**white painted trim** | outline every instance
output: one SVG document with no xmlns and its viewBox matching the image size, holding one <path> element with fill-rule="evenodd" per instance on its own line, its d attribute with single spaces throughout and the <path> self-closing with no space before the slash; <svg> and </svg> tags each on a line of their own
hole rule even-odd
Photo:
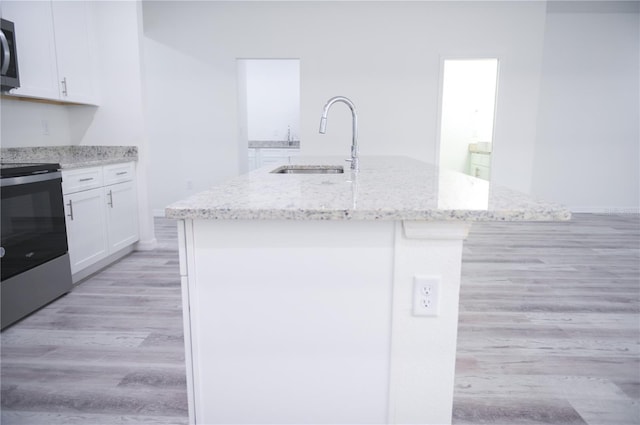
<svg viewBox="0 0 640 425">
<path fill-rule="evenodd" d="M 468 235 L 470 225 L 469 223 L 451 222 L 435 222 L 413 221 L 402 221 L 404 236 L 408 239 L 450 240 L 464 240 Z"/>
<path fill-rule="evenodd" d="M 621 214 L 640 214 L 640 206 L 632 207 L 589 207 L 580 206 L 576 207 L 571 207 L 570 210 L 573 213 L 581 213 L 604 214 L 614 215 Z"/>
<path fill-rule="evenodd" d="M 157 240 L 154 236 L 154 238 L 146 240 L 139 240 L 135 245 L 134 250 L 137 251 L 150 251 L 154 250 L 157 246 Z"/>
<path fill-rule="evenodd" d="M 194 425 L 196 422 L 194 399 L 195 394 L 194 387 L 194 375 L 193 377 L 194 366 L 192 340 L 191 336 L 192 332 L 191 320 L 190 316 L 191 310 L 188 269 L 187 264 L 187 244 L 192 238 L 193 223 L 192 220 L 179 220 L 178 223 L 179 258 L 182 296 L 183 326 L 185 351 L 185 356 L 188 403 L 188 409 L 189 425 Z"/>
<path fill-rule="evenodd" d="M 152 212 L 153 216 L 156 217 L 165 217 L 165 210 L 163 209 L 153 209 Z"/>
<path fill-rule="evenodd" d="M 638 13 L 640 10 L 640 3 L 636 1 L 615 1 L 611 0 L 605 1 L 586 1 L 574 0 L 570 1 L 564 0 L 547 1 L 547 14 L 562 13 Z"/>
</svg>

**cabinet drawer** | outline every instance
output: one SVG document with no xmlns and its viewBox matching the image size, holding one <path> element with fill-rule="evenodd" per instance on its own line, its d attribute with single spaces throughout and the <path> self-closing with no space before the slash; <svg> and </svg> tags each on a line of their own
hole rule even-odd
<svg viewBox="0 0 640 425">
<path fill-rule="evenodd" d="M 90 168 L 84 168 L 68 170 L 62 170 L 62 178 L 63 180 L 62 185 L 63 193 L 66 194 L 97 188 L 103 186 L 103 173 L 101 167 L 92 167 Z"/>
<path fill-rule="evenodd" d="M 260 149 L 260 153 L 263 158 L 274 158 L 285 159 L 289 157 L 297 156 L 299 152 L 299 149 L 274 148 L 263 148 L 265 149 Z"/>
<path fill-rule="evenodd" d="M 480 166 L 488 167 L 490 166 L 491 158 L 489 154 L 482 154 L 475 153 L 471 154 L 471 163 L 475 165 Z"/>
<path fill-rule="evenodd" d="M 122 182 L 129 181 L 133 180 L 135 171 L 134 162 L 130 162 L 126 163 L 116 164 L 104 166 L 104 185 L 109 185 Z"/>
</svg>

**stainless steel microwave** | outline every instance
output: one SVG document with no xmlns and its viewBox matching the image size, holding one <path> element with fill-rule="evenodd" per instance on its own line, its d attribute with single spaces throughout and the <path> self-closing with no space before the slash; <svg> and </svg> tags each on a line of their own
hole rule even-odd
<svg viewBox="0 0 640 425">
<path fill-rule="evenodd" d="M 16 41 L 15 30 L 15 26 L 13 22 L 4 19 L 0 19 L 0 42 L 1 46 L 0 57 L 1 83 L 1 91 L 6 92 L 14 88 L 20 87 Z"/>
</svg>

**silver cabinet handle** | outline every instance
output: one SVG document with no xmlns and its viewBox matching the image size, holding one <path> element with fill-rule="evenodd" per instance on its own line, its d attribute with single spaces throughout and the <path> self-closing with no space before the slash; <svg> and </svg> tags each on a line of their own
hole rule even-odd
<svg viewBox="0 0 640 425">
<path fill-rule="evenodd" d="M 62 92 L 65 97 L 68 96 L 67 80 L 65 76 L 61 82 L 63 88 Z"/>
<path fill-rule="evenodd" d="M 70 199 L 67 205 L 68 205 L 69 209 L 69 214 L 67 215 L 73 222 L 74 218 L 73 211 L 72 200 Z"/>
<path fill-rule="evenodd" d="M 117 172 L 116 175 L 124 175 L 129 173 L 127 171 L 123 171 L 121 172 Z"/>
<path fill-rule="evenodd" d="M 1 42 L 4 53 L 3 64 L 1 70 L 1 74 L 4 76 L 7 72 L 10 64 L 11 58 L 11 56 L 7 39 L 4 33 L 5 32 L 0 31 L 0 42 Z"/>
<path fill-rule="evenodd" d="M 109 200 L 108 204 L 112 209 L 113 207 L 113 195 L 112 190 L 109 190 L 108 194 L 109 196 Z"/>
<path fill-rule="evenodd" d="M 91 178 L 85 178 L 79 179 L 79 182 L 85 182 L 93 180 L 93 177 L 89 177 Z"/>
</svg>

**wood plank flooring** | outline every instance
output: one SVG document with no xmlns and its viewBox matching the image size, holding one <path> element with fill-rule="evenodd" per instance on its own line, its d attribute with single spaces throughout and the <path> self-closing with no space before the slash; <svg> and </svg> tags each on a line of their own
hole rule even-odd
<svg viewBox="0 0 640 425">
<path fill-rule="evenodd" d="M 570 223 L 534 223 L 510 224 L 488 223 L 474 226 L 464 247 L 454 409 L 454 424 L 572 424 L 631 425 L 640 423 L 640 220 L 638 215 L 615 216 L 606 215 L 576 215 Z"/>
<path fill-rule="evenodd" d="M 453 424 L 550 424 L 631 425 L 640 423 L 640 217 L 636 215 L 605 215 L 579 214 L 569 223 L 476 223 L 465 242 Z M 0 334 L 1 350 L 1 424 L 187 424 L 185 372 L 175 222 L 159 218 L 155 225 L 160 248 L 151 252 L 136 252 L 94 276 L 70 293 Z"/>
<path fill-rule="evenodd" d="M 57 300 L 1 333 L 1 424 L 184 424 L 188 423 L 180 286 L 175 229 L 175 223 L 164 219 L 158 225 L 159 249 L 149 252 L 135 252 L 76 287 L 71 293 Z"/>
</svg>

